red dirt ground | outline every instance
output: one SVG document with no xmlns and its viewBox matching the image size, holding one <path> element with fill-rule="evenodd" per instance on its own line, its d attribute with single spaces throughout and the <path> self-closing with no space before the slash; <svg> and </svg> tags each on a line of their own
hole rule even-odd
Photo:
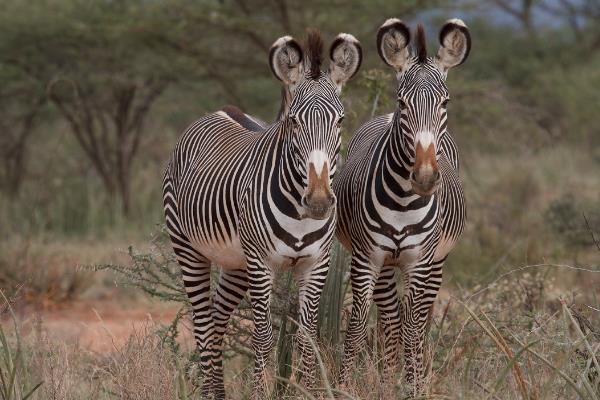
<svg viewBox="0 0 600 400">
<path fill-rule="evenodd" d="M 66 305 L 46 310 L 22 310 L 16 314 L 22 325 L 22 334 L 29 334 L 38 321 L 41 321 L 43 330 L 47 332 L 49 337 L 63 341 L 68 345 L 76 345 L 80 348 L 94 352 L 107 352 L 120 348 L 133 333 L 142 331 L 146 328 L 152 328 L 157 324 L 167 324 L 171 323 L 179 309 L 161 304 L 143 304 L 121 305 L 113 301 L 103 300 L 101 301 L 79 301 L 70 303 Z M 184 329 L 179 338 L 184 341 L 192 340 L 188 332 Z"/>
</svg>

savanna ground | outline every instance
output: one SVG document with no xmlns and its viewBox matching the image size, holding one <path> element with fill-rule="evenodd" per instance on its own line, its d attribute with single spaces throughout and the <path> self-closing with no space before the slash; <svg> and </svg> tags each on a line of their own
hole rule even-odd
<svg viewBox="0 0 600 400">
<path fill-rule="evenodd" d="M 471 28 L 474 46 L 469 61 L 449 74 L 449 126 L 459 146 L 469 216 L 465 234 L 445 265 L 443 287 L 436 304 L 428 342 L 430 376 L 426 398 L 473 399 L 596 399 L 600 398 L 600 130 L 597 119 L 600 96 L 600 3 L 595 0 L 523 0 L 367 2 L 353 0 L 340 11 L 337 2 L 202 2 L 84 2 L 73 0 L 25 2 L 6 0 L 0 15 L 0 318 L 0 399 L 37 399 L 198 399 L 194 347 L 178 270 L 162 231 L 161 172 L 179 133 L 194 119 L 229 102 L 270 121 L 277 108 L 279 84 L 269 74 L 266 50 L 277 37 L 290 32 L 300 37 L 306 25 L 320 27 L 329 39 L 339 31 L 350 31 L 362 41 L 365 58 L 361 71 L 342 93 L 347 115 L 343 132 L 345 144 L 356 127 L 372 115 L 393 111 L 395 83 L 374 50 L 375 30 L 387 17 L 398 16 L 412 24 L 424 20 L 430 35 L 430 53 L 436 50 L 435 31 L 448 16 L 461 16 Z M 337 248 L 320 311 L 319 372 L 322 396 L 330 399 L 350 306 L 346 256 Z M 279 277 L 273 308 L 278 335 L 270 373 L 275 398 L 311 398 L 285 379 L 290 377 L 296 293 L 287 273 Z M 395 381 L 382 382 L 376 310 L 372 310 L 368 346 L 347 390 L 348 397 L 358 399 L 393 399 L 405 396 L 400 363 Z M 243 305 L 233 320 L 227 341 L 226 388 L 231 399 L 247 398 L 250 392 L 251 360 L 248 305 Z"/>
</svg>

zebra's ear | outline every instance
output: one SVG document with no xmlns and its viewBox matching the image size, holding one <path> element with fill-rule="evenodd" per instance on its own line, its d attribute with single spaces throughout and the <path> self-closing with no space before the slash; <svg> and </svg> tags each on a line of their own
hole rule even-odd
<svg viewBox="0 0 600 400">
<path fill-rule="evenodd" d="M 451 68 L 460 65 L 466 60 L 469 54 L 471 46 L 471 38 L 468 27 L 461 19 L 451 19 L 446 22 L 441 29 L 439 35 L 440 47 L 436 56 L 435 61 L 438 67 L 444 74 Z"/>
<path fill-rule="evenodd" d="M 410 57 L 409 45 L 411 37 L 409 28 L 400 20 L 396 18 L 390 18 L 379 28 L 377 35 L 377 47 L 379 55 L 385 63 L 400 72 L 402 71 Z"/>
<path fill-rule="evenodd" d="M 344 84 L 356 74 L 360 67 L 362 60 L 362 49 L 359 41 L 352 35 L 344 33 L 340 33 L 333 42 L 330 49 L 330 58 L 331 62 L 329 68 L 329 73 L 332 80 L 340 89 Z"/>
<path fill-rule="evenodd" d="M 296 84 L 300 80 L 303 75 L 303 52 L 301 46 L 296 40 L 289 36 L 284 36 L 275 41 L 270 50 L 269 59 L 271 69 L 276 78 L 288 85 Z"/>
</svg>

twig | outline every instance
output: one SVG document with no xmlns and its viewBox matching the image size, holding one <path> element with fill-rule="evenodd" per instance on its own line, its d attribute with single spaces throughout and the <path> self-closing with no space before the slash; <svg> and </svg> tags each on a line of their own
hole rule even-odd
<svg viewBox="0 0 600 400">
<path fill-rule="evenodd" d="M 560 299 L 564 311 L 568 316 L 574 326 L 576 331 L 581 338 L 590 354 L 593 361 L 597 370 L 600 371 L 600 365 L 597 359 L 594 351 L 588 341 L 579 324 L 574 317 L 566 303 L 564 299 Z"/>
<path fill-rule="evenodd" d="M 598 250 L 600 251 L 600 243 L 595 237 L 593 229 L 592 229 L 586 216 L 584 212 L 583 215 L 583 217 L 585 221 L 587 227 L 589 231 L 593 241 L 595 244 Z"/>
<path fill-rule="evenodd" d="M 472 294 L 464 301 L 467 302 L 471 301 L 471 299 L 487 290 L 495 283 L 509 275 L 518 272 L 530 269 L 537 268 L 549 267 L 558 268 L 564 268 L 573 270 L 600 274 L 600 269 L 594 269 L 579 267 L 563 264 L 544 264 L 540 264 L 528 265 L 511 270 L 505 273 L 500 275 L 486 286 Z"/>
<path fill-rule="evenodd" d="M 548 359 L 541 355 L 531 348 L 527 347 L 525 350 L 529 352 L 562 377 L 575 391 L 581 399 L 587 398 L 577 385 L 569 376 L 559 369 L 552 364 Z M 519 345 L 524 346 L 524 344 L 517 338 L 513 334 L 513 338 Z"/>
<path fill-rule="evenodd" d="M 494 342 L 497 346 L 505 355 L 510 362 L 514 357 L 510 349 L 497 329 L 484 312 L 483 314 L 488 323 L 491 327 L 492 331 L 487 327 L 485 325 L 473 311 L 464 303 L 459 301 L 466 309 L 467 311 L 475 321 Z M 514 363 L 513 368 L 515 379 L 519 386 L 523 399 L 528 399 L 528 395 L 527 388 L 524 381 L 522 371 L 517 363 Z"/>
<path fill-rule="evenodd" d="M 478 381 L 474 380 L 473 382 L 479 387 L 483 390 L 489 395 L 496 400 L 501 400 L 495 393 L 491 391 Z"/>
</svg>

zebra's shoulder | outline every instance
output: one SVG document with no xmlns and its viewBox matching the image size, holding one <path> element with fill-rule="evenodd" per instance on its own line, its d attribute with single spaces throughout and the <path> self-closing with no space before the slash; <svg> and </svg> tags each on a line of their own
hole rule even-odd
<svg viewBox="0 0 600 400">
<path fill-rule="evenodd" d="M 380 115 L 368 121 L 358 128 L 351 140 L 348 147 L 348 156 L 360 151 L 368 149 L 373 142 L 389 125 L 394 114 L 390 113 L 388 114 Z"/>
</svg>

